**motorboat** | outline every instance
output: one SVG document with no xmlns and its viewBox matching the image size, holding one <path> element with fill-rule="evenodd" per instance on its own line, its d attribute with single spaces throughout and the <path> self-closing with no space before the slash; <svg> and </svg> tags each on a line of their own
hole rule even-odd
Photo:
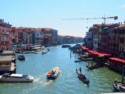
<svg viewBox="0 0 125 94">
<path fill-rule="evenodd" d="M 94 59 L 92 58 L 81 58 L 82 61 L 92 61 Z"/>
<path fill-rule="evenodd" d="M 100 64 L 96 64 L 91 66 L 85 66 L 89 68 L 88 69 L 92 70 L 98 68 L 105 66 Z"/>
<path fill-rule="evenodd" d="M 81 60 L 75 60 L 75 62 L 81 62 Z"/>
<path fill-rule="evenodd" d="M 63 46 L 62 44 L 62 48 L 70 48 L 71 46 L 67 44 L 64 44 Z"/>
<path fill-rule="evenodd" d="M 48 54 L 46 53 L 51 50 L 48 49 L 44 49 L 43 51 L 42 49 L 42 55 L 44 54 Z"/>
<path fill-rule="evenodd" d="M 114 91 L 119 92 L 125 92 L 125 83 L 120 82 L 116 81 L 115 81 L 111 84 L 113 84 Z"/>
<path fill-rule="evenodd" d="M 56 79 L 57 77 L 60 73 L 60 68 L 58 66 L 54 66 L 56 67 L 53 67 L 51 71 L 48 72 L 46 76 L 48 80 L 49 79 Z"/>
<path fill-rule="evenodd" d="M 77 75 L 78 73 L 78 78 L 86 84 L 89 84 L 89 80 L 87 79 L 85 75 L 84 75 L 80 72 L 77 70 L 76 71 Z"/>
<path fill-rule="evenodd" d="M 25 56 L 23 55 L 19 55 L 18 58 L 18 60 L 22 60 L 20 61 L 25 60 Z"/>
<path fill-rule="evenodd" d="M 42 52 L 42 55 L 48 53 L 46 52 Z"/>
<path fill-rule="evenodd" d="M 35 78 L 30 75 L 18 74 L 12 74 L 6 73 L 2 75 L 0 75 L 0 82 L 5 83 L 20 83 L 33 82 L 34 79 Z"/>
<path fill-rule="evenodd" d="M 42 55 L 47 53 L 47 51 L 42 51 Z"/>
</svg>

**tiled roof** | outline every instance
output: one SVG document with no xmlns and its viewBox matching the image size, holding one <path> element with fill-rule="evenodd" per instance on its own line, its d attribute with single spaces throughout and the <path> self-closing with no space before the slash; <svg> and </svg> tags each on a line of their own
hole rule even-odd
<svg viewBox="0 0 125 94">
<path fill-rule="evenodd" d="M 122 24 L 118 26 L 113 29 L 125 29 L 125 24 Z"/>
<path fill-rule="evenodd" d="M 119 28 L 125 28 L 125 24 L 123 24 L 118 27 Z"/>
</svg>

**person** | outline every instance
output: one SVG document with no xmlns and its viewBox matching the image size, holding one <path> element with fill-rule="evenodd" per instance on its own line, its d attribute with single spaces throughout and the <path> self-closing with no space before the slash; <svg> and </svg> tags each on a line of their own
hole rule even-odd
<svg viewBox="0 0 125 94">
<path fill-rule="evenodd" d="M 48 50 L 49 52 L 49 49 Z"/>
<path fill-rule="evenodd" d="M 52 71 L 52 75 L 56 74 L 55 73 L 53 69 Z"/>
<path fill-rule="evenodd" d="M 78 70 L 76 68 L 76 72 L 78 75 Z"/>
<path fill-rule="evenodd" d="M 80 66 L 79 70 L 81 74 L 81 72 L 82 70 Z"/>
</svg>

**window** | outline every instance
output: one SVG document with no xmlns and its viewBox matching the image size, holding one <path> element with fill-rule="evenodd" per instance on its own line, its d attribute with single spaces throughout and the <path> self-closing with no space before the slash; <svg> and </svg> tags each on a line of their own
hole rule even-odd
<svg viewBox="0 0 125 94">
<path fill-rule="evenodd" d="M 122 38 L 119 38 L 120 43 L 124 43 L 124 37 L 120 37 Z"/>
</svg>

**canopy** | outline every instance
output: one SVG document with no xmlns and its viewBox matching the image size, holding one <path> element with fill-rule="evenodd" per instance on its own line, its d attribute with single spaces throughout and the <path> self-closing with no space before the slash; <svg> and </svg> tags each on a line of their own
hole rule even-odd
<svg viewBox="0 0 125 94">
<path fill-rule="evenodd" d="M 22 77 L 24 75 L 22 74 L 11 74 L 12 77 Z"/>
<path fill-rule="evenodd" d="M 87 51 L 91 54 L 93 55 L 97 55 L 101 57 L 108 56 L 112 56 L 110 54 L 104 53 L 99 52 L 94 50 L 89 50 L 86 46 L 82 46 L 82 49 Z"/>
<path fill-rule="evenodd" d="M 88 51 L 88 52 L 94 55 L 103 56 L 112 56 L 110 54 L 98 52 L 99 51 L 89 50 Z"/>
<path fill-rule="evenodd" d="M 104 53 L 100 53 L 97 55 L 102 56 L 112 56 L 110 54 Z"/>
<path fill-rule="evenodd" d="M 89 50 L 86 46 L 82 46 L 82 49 L 85 50 Z"/>
<path fill-rule="evenodd" d="M 115 61 L 119 63 L 125 64 L 125 60 L 123 59 L 113 57 L 111 58 L 110 59 L 110 60 Z"/>
<path fill-rule="evenodd" d="M 101 54 L 99 52 L 92 50 L 88 50 L 88 52 L 94 55 L 96 55 Z"/>
</svg>

